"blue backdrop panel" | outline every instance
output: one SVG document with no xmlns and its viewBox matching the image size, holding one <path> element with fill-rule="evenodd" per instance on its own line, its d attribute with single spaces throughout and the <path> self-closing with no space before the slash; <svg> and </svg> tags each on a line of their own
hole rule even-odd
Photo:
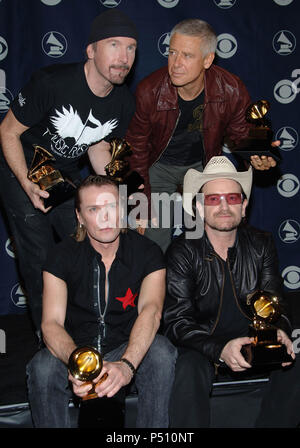
<svg viewBox="0 0 300 448">
<path fill-rule="evenodd" d="M 139 31 L 138 53 L 134 69 L 128 80 L 133 93 L 137 83 L 148 74 L 167 63 L 170 30 L 178 22 L 186 18 L 197 17 L 210 22 L 218 34 L 217 64 L 237 74 L 246 83 L 253 100 L 266 99 L 271 103 L 270 116 L 275 137 L 281 140 L 280 150 L 282 158 L 277 178 L 270 179 L 268 174 L 256 176 L 250 210 L 250 220 L 253 225 L 271 231 L 274 235 L 278 250 L 281 271 L 287 290 L 300 289 L 300 261 L 299 257 L 300 215 L 299 97 L 300 81 L 299 48 L 300 41 L 298 21 L 300 10 L 300 2 L 296 0 L 100 0 L 8 0 L 0 0 L 0 122 L 5 115 L 13 98 L 37 68 L 52 64 L 82 60 L 85 56 L 85 48 L 90 24 L 94 17 L 108 8 L 118 8 L 128 14 L 135 22 Z M 4 211 L 0 209 L 0 261 L 1 273 L 0 298 L 0 314 L 19 313 L 26 311 L 26 295 L 22 288 L 18 274 L 14 248 L 9 229 L 6 225 Z M 231 157 L 225 146 L 223 151 Z"/>
</svg>

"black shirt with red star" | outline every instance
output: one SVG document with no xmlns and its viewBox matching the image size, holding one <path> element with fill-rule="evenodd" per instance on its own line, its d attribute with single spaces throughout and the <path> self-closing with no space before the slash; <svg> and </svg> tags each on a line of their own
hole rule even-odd
<svg viewBox="0 0 300 448">
<path fill-rule="evenodd" d="M 65 326 L 66 330 L 74 340 L 77 345 L 91 345 L 100 350 L 103 355 L 124 343 L 128 342 L 131 330 L 138 315 L 138 303 L 140 290 L 143 279 L 152 272 L 165 268 L 164 256 L 158 245 L 147 238 L 132 230 L 120 234 L 120 243 L 114 260 L 108 273 L 106 273 L 100 254 L 94 250 L 87 237 L 83 242 L 77 242 L 73 237 L 69 237 L 52 248 L 49 254 L 43 270 L 65 281 L 68 293 Z M 105 286 L 106 274 L 107 276 L 107 301 L 105 301 Z"/>
</svg>

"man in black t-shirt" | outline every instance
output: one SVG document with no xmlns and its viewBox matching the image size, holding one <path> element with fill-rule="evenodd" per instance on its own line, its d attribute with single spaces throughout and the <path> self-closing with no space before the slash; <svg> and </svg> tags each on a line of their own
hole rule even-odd
<svg viewBox="0 0 300 448">
<path fill-rule="evenodd" d="M 251 366 L 242 353 L 242 348 L 255 340 L 248 335 L 248 330 L 253 318 L 248 302 L 249 296 L 257 291 L 264 290 L 277 297 L 283 312 L 274 324 L 277 328 L 277 338 L 286 347 L 290 362 L 296 358 L 290 338 L 291 327 L 286 313 L 276 250 L 272 236 L 268 233 L 251 227 L 243 223 L 252 185 L 252 169 L 239 173 L 227 157 L 216 156 L 209 161 L 203 172 L 191 169 L 184 175 L 183 206 L 187 213 L 193 216 L 193 198 L 196 203 L 196 209 L 204 220 L 204 235 L 199 239 L 180 236 L 172 242 L 167 252 L 167 291 L 164 315 L 165 333 L 178 348 L 175 378 L 170 404 L 170 427 L 210 427 L 210 395 L 217 368 L 221 366 L 230 375 L 251 372 Z M 298 423 L 300 414 L 294 411 L 299 405 L 300 386 L 297 375 L 299 366 L 297 360 L 295 364 L 282 371 L 281 366 L 271 374 L 270 393 L 266 395 L 258 421 L 259 426 L 292 426 Z M 269 367 L 262 367 L 261 373 L 269 374 Z M 292 363 L 284 362 L 284 367 Z"/>
<path fill-rule="evenodd" d="M 95 172 L 104 175 L 104 167 L 111 159 L 109 140 L 114 137 L 123 137 L 134 111 L 134 99 L 124 81 L 134 62 L 137 42 L 137 32 L 135 26 L 128 17 L 118 10 L 109 10 L 97 17 L 92 24 L 86 50 L 87 58 L 86 62 L 52 66 L 39 70 L 15 98 L 1 126 L 0 182 L 2 200 L 6 210 L 17 253 L 20 270 L 29 302 L 29 306 L 35 327 L 39 331 L 41 316 L 41 266 L 45 259 L 48 247 L 53 243 L 53 227 L 58 238 L 73 232 L 75 223 L 73 203 L 68 201 L 52 209 L 45 208 L 43 199 L 48 197 L 49 193 L 27 178 L 27 173 L 34 155 L 33 144 L 40 145 L 55 157 L 54 167 L 61 171 L 63 175 L 77 184 L 80 179 L 78 162 L 86 153 Z"/>
<path fill-rule="evenodd" d="M 167 338 L 156 334 L 159 328 L 165 293 L 165 268 L 163 254 L 156 244 L 132 230 L 120 230 L 119 218 L 121 214 L 117 184 L 105 176 L 89 176 L 79 187 L 76 197 L 76 211 L 78 222 L 76 238 L 68 238 L 60 243 L 50 252 L 44 267 L 43 277 L 44 282 L 42 332 L 46 347 L 38 352 L 27 366 L 30 405 L 35 427 L 70 427 L 68 404 L 70 394 L 67 365 L 70 355 L 77 346 L 90 345 L 98 349 L 104 357 L 104 364 L 100 375 L 92 381 L 96 384 L 107 372 L 108 378 L 95 388 L 98 396 L 112 397 L 134 378 L 138 393 L 137 427 L 168 428 L 168 405 L 175 370 L 176 350 Z M 69 375 L 75 394 L 83 398 L 91 388 L 91 384 L 82 382 Z"/>
</svg>

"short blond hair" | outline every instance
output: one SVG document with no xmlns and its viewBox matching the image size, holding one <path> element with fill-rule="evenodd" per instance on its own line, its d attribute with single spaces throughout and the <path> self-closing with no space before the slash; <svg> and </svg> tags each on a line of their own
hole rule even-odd
<svg viewBox="0 0 300 448">
<path fill-rule="evenodd" d="M 195 36 L 203 39 L 203 57 L 210 53 L 215 53 L 217 45 L 217 36 L 214 30 L 211 25 L 204 21 L 199 19 L 185 19 L 174 26 L 171 32 L 171 37 L 176 33 L 191 36 Z"/>
</svg>

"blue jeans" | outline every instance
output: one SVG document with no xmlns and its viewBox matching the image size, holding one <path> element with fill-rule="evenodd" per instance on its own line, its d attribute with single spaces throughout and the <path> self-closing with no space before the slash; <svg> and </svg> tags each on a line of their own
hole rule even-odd
<svg viewBox="0 0 300 448">
<path fill-rule="evenodd" d="M 75 232 L 76 222 L 74 207 L 74 200 L 72 199 L 54 208 L 45 214 L 39 210 L 34 208 L 28 197 L 11 171 L 0 153 L 0 185 L 1 199 L 4 206 L 13 240 L 16 248 L 18 265 L 28 301 L 29 309 L 36 330 L 40 329 L 42 306 L 42 267 L 46 259 L 48 249 L 57 241 Z"/>
<path fill-rule="evenodd" d="M 168 409 L 171 390 L 173 383 L 177 350 L 168 339 L 157 334 L 147 353 L 138 368 L 134 379 L 138 394 L 138 404 L 136 428 L 167 428 L 169 424 Z M 70 428 L 71 424 L 68 406 L 69 401 L 72 396 L 72 392 L 69 386 L 67 366 L 51 354 L 46 347 L 37 353 L 27 366 L 27 380 L 29 399 L 34 426 L 40 428 Z M 104 359 L 108 361 L 115 361 L 120 359 L 126 348 L 127 343 L 104 355 Z"/>
</svg>

